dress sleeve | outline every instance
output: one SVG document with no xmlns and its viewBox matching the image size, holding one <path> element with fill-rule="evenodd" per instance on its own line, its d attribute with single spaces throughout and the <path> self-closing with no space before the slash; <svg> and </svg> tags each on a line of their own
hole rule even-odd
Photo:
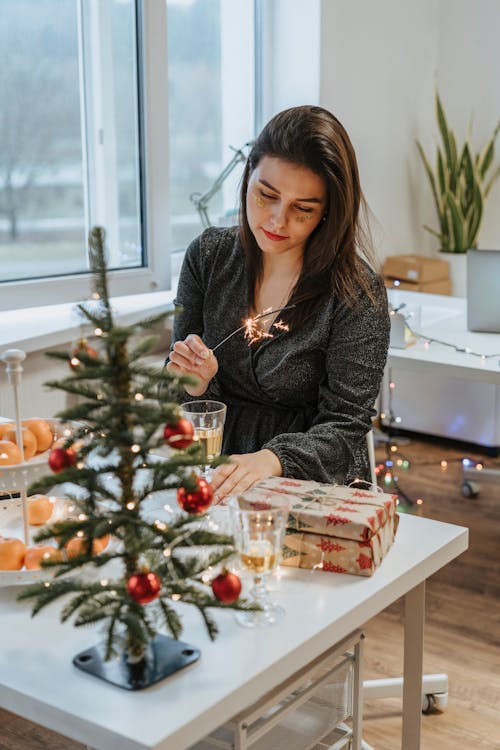
<svg viewBox="0 0 500 750">
<path fill-rule="evenodd" d="M 198 334 L 203 340 L 204 328 L 204 306 L 206 302 L 206 270 L 205 266 L 207 261 L 204 251 L 204 245 L 210 230 L 208 230 L 191 242 L 186 251 L 181 269 L 177 290 L 177 295 L 174 301 L 175 306 L 181 308 L 180 312 L 176 314 L 174 318 L 172 344 L 171 349 L 176 341 L 185 339 L 189 334 Z M 207 390 L 198 398 L 220 400 L 220 391 L 216 376 L 209 384 Z M 190 400 L 194 400 L 194 397 L 186 393 Z"/>
<path fill-rule="evenodd" d="M 371 428 L 371 419 L 375 415 L 374 404 L 381 384 L 389 343 L 390 322 L 386 303 L 376 308 L 367 297 L 354 310 L 343 306 L 335 312 L 325 357 L 326 373 L 318 393 L 318 412 L 311 427 L 307 432 L 282 434 L 276 436 L 263 446 L 273 451 L 281 462 L 284 476 L 313 479 L 324 482 L 350 482 L 356 475 L 356 459 L 365 451 L 364 440 L 366 434 Z M 374 282 L 377 298 L 386 300 L 386 291 L 378 277 Z"/>
</svg>

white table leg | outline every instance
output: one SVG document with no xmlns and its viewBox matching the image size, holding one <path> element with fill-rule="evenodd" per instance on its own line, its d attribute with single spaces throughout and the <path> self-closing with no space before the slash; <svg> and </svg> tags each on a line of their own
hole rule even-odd
<svg viewBox="0 0 500 750">
<path fill-rule="evenodd" d="M 421 706 L 423 663 L 423 644 L 425 605 L 425 580 L 405 595 L 404 655 L 403 715 L 402 726 L 402 750 L 419 750 L 420 746 Z"/>
<path fill-rule="evenodd" d="M 361 633 L 360 639 L 354 648 L 354 675 L 353 694 L 354 698 L 353 703 L 352 718 L 353 734 L 351 750 L 362 750 L 362 732 L 363 710 L 363 679 L 364 657 L 364 642 L 365 634 Z"/>
</svg>

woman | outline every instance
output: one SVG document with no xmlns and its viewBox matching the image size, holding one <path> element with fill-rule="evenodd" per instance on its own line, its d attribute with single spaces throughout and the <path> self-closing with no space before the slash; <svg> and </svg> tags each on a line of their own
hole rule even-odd
<svg viewBox="0 0 500 750">
<path fill-rule="evenodd" d="M 242 180 L 240 227 L 208 229 L 189 246 L 181 272 L 176 303 L 184 309 L 174 321 L 174 342 L 168 366 L 170 372 L 195 376 L 199 384 L 186 388 L 188 395 L 224 401 L 228 407 L 222 452 L 231 455 L 231 462 L 215 469 L 212 483 L 219 499 L 246 489 L 267 476 L 283 476 L 346 484 L 369 473 L 366 441 L 386 359 L 390 329 L 385 289 L 381 280 L 361 256 L 371 259 L 360 226 L 359 213 L 363 201 L 355 154 L 346 130 L 332 114 L 317 106 L 301 106 L 279 113 L 266 125 L 251 149 Z M 252 345 L 237 333 L 213 353 L 212 349 L 247 318 L 284 307 L 289 308 L 261 319 L 262 337 Z"/>
</svg>

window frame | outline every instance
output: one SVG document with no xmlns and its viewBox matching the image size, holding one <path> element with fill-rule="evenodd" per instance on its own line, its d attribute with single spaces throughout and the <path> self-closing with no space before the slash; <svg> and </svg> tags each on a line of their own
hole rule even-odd
<svg viewBox="0 0 500 750">
<path fill-rule="evenodd" d="M 138 117 L 141 209 L 142 213 L 144 265 L 140 267 L 111 270 L 109 274 L 110 295 L 116 296 L 162 290 L 170 288 L 170 237 L 168 163 L 168 92 L 165 82 L 167 63 L 166 3 L 161 0 L 143 3 L 139 0 L 135 3 L 136 13 L 138 75 Z M 77 301 L 88 297 L 91 292 L 91 275 L 85 272 L 63 276 L 0 282 L 0 311 Z M 83 0 L 78 0 L 80 46 L 82 37 Z M 84 161 L 88 162 L 85 142 L 85 130 L 83 131 Z M 85 205 L 85 218 L 88 227 L 89 207 Z M 88 170 L 88 164 L 84 163 L 84 171 Z"/>
</svg>

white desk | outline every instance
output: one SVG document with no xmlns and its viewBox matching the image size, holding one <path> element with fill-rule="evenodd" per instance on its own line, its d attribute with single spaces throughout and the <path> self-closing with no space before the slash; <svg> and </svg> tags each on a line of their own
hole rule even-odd
<svg viewBox="0 0 500 750">
<path fill-rule="evenodd" d="M 56 604 L 30 620 L 27 605 L 15 603 L 15 589 L 0 590 L 0 706 L 33 721 L 100 750 L 184 750 L 289 677 L 404 594 L 406 597 L 403 729 L 403 750 L 417 750 L 420 746 L 421 685 L 425 579 L 467 549 L 468 529 L 403 514 L 395 543 L 377 573 L 370 578 L 286 569 L 277 585 L 276 599 L 286 607 L 287 615 L 282 623 L 265 631 L 244 630 L 236 624 L 231 613 L 216 613 L 221 635 L 211 644 L 195 611 L 185 608 L 183 639 L 201 648 L 201 660 L 191 667 L 149 689 L 131 694 L 78 671 L 70 662 L 74 654 L 101 639 L 94 628 L 75 629 L 69 624 L 62 626 L 58 622 L 60 605 Z"/>
<path fill-rule="evenodd" d="M 387 413 L 392 409 L 393 414 L 401 420 L 396 427 L 473 443 L 490 447 L 500 447 L 500 355 L 484 359 L 437 343 L 426 345 L 425 339 L 421 339 L 404 349 L 390 347 L 388 359 L 388 372 L 396 387 L 389 393 L 387 380 L 381 389 L 380 410 Z M 424 336 L 446 342 L 460 348 L 487 355 L 500 354 L 500 334 L 471 333 L 466 328 L 466 299 L 406 291 L 388 290 L 389 299 L 394 308 L 404 303 L 403 312 L 418 308 L 421 314 L 420 325 L 409 320 Z"/>
</svg>

